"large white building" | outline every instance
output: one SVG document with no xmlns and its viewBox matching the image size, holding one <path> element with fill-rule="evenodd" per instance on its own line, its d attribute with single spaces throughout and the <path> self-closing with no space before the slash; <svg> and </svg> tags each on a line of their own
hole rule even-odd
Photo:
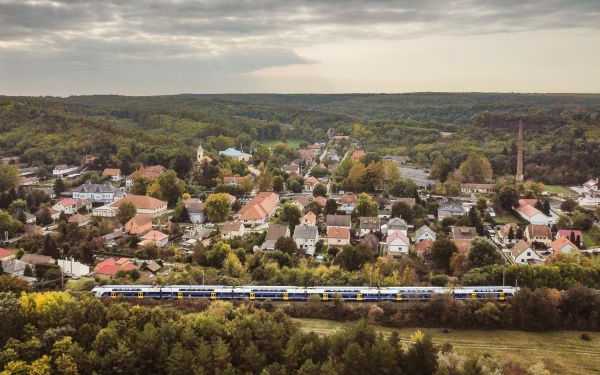
<svg viewBox="0 0 600 375">
<path fill-rule="evenodd" d="M 96 203 L 110 203 L 114 201 L 115 195 L 120 191 L 109 183 L 99 184 L 94 184 L 89 181 L 72 190 L 73 198 L 76 199 L 85 199 L 91 202 Z"/>
<path fill-rule="evenodd" d="M 145 214 L 152 215 L 153 218 L 161 215 L 167 211 L 167 202 L 156 199 L 148 196 L 133 195 L 129 195 L 121 199 L 112 203 L 99 207 L 93 209 L 93 216 L 108 217 L 115 217 L 120 205 L 126 202 L 132 203 L 136 209 L 136 214 Z"/>
</svg>

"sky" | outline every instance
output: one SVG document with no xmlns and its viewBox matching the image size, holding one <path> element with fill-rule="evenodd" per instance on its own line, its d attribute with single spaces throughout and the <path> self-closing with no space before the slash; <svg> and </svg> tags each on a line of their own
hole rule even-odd
<svg viewBox="0 0 600 375">
<path fill-rule="evenodd" d="M 600 0 L 345 0 L 161 0 L 0 0 L 0 95 L 51 95 L 108 94 L 147 95 L 189 93 L 316 93 L 445 91 L 450 92 L 600 92 Z"/>
</svg>

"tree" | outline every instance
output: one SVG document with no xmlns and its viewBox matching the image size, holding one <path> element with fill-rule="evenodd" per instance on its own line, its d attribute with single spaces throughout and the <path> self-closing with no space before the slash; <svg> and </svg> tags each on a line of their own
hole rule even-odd
<svg viewBox="0 0 600 375">
<path fill-rule="evenodd" d="M 586 214 L 582 212 L 577 212 L 572 218 L 573 225 L 573 229 L 577 229 L 581 230 L 586 231 L 591 229 L 594 222 L 593 218 L 589 215 Z"/>
<path fill-rule="evenodd" d="M 131 194 L 142 195 L 146 195 L 148 190 L 148 188 L 152 182 L 151 180 L 138 176 L 140 175 L 135 174 L 133 178 L 133 183 L 130 190 Z"/>
<path fill-rule="evenodd" d="M 392 209 L 391 216 L 394 217 L 398 217 L 403 219 L 408 222 L 411 222 L 413 218 L 413 211 L 411 207 L 405 202 L 400 201 L 393 204 Z"/>
<path fill-rule="evenodd" d="M 502 256 L 496 247 L 486 239 L 481 237 L 476 237 L 472 242 L 471 248 L 468 254 L 468 258 L 474 267 L 483 267 L 488 265 L 497 264 L 503 264 Z"/>
<path fill-rule="evenodd" d="M 356 271 L 362 268 L 363 265 L 373 260 L 373 252 L 363 244 L 359 244 L 355 246 L 349 245 L 344 246 L 341 252 L 337 255 L 336 259 L 336 263 L 342 267 L 349 271 Z"/>
<path fill-rule="evenodd" d="M 159 175 L 155 182 L 150 185 L 147 192 L 150 196 L 167 201 L 169 205 L 174 205 L 183 193 L 185 189 L 185 182 L 178 178 L 176 172 L 170 169 Z"/>
<path fill-rule="evenodd" d="M 313 189 L 313 196 L 316 197 L 320 196 L 325 197 L 327 196 L 327 190 L 326 186 L 320 183 L 317 183 Z"/>
<path fill-rule="evenodd" d="M 348 189 L 354 191 L 358 192 L 366 190 L 366 186 L 365 182 L 367 174 L 366 167 L 361 163 L 356 163 L 350 170 L 345 184 Z"/>
<path fill-rule="evenodd" d="M 433 244 L 431 254 L 432 258 L 432 262 L 433 268 L 448 273 L 450 269 L 450 259 L 454 253 L 458 252 L 457 246 L 449 239 L 445 237 L 441 237 L 436 240 Z"/>
<path fill-rule="evenodd" d="M 117 221 L 123 225 L 127 223 L 130 220 L 136 215 L 137 211 L 133 203 L 131 202 L 123 202 L 119 207 L 117 211 L 116 216 Z"/>
<path fill-rule="evenodd" d="M 337 212 L 338 208 L 338 202 L 333 199 L 329 199 L 326 201 L 325 210 L 326 215 L 333 214 L 334 214 Z"/>
<path fill-rule="evenodd" d="M 568 212 L 570 214 L 572 214 L 573 210 L 578 206 L 578 203 L 574 200 L 571 198 L 567 198 L 562 202 L 560 206 L 561 210 Z"/>
<path fill-rule="evenodd" d="M 19 180 L 19 172 L 18 168 L 14 165 L 0 164 L 0 192 L 6 191 L 17 187 Z"/>
<path fill-rule="evenodd" d="M 180 198 L 177 203 L 173 213 L 172 222 L 181 223 L 185 223 L 190 222 L 190 216 L 188 211 L 184 203 L 183 199 Z"/>
<path fill-rule="evenodd" d="M 62 192 L 66 191 L 66 188 L 62 178 L 59 178 L 55 180 L 53 187 L 54 192 L 58 197 Z"/>
<path fill-rule="evenodd" d="M 214 222 L 221 222 L 227 220 L 230 214 L 231 210 L 229 195 L 225 193 L 218 193 L 209 195 L 206 201 L 205 206 L 205 211 L 209 221 Z"/>
<path fill-rule="evenodd" d="M 519 196 L 517 190 L 512 186 L 503 186 L 500 190 L 498 194 L 498 201 L 501 206 L 506 210 L 511 210 L 518 205 Z"/>
<path fill-rule="evenodd" d="M 468 213 L 469 223 L 471 226 L 475 227 L 477 232 L 479 235 L 483 235 L 483 221 L 481 217 L 481 215 L 478 209 L 474 206 L 472 206 Z"/>
<path fill-rule="evenodd" d="M 281 193 L 284 189 L 284 181 L 283 177 L 279 176 L 275 176 L 274 178 L 273 176 L 273 191 L 277 193 Z"/>
<path fill-rule="evenodd" d="M 448 159 L 441 155 L 435 159 L 432 165 L 430 172 L 430 178 L 435 179 L 439 179 L 442 183 L 446 181 L 449 174 L 453 171 L 453 167 L 451 163 Z"/>
<path fill-rule="evenodd" d="M 363 216 L 370 217 L 377 216 L 378 211 L 378 207 L 376 202 L 372 198 L 369 194 L 362 193 L 358 195 L 357 200 L 354 211 L 357 216 Z"/>
<path fill-rule="evenodd" d="M 258 185 L 259 191 L 269 191 L 273 190 L 273 178 L 271 173 L 267 170 L 262 170 L 260 175 L 258 177 Z"/>
<path fill-rule="evenodd" d="M 291 255 L 297 254 L 298 253 L 298 249 L 296 244 L 293 238 L 289 237 L 281 237 L 276 240 L 274 248 L 275 250 L 279 250 Z"/>
<path fill-rule="evenodd" d="M 287 223 L 291 226 L 294 226 L 299 224 L 301 216 L 302 216 L 302 212 L 298 206 L 294 204 L 290 203 L 285 203 L 282 207 L 280 218 L 279 216 L 280 221 Z"/>
<path fill-rule="evenodd" d="M 490 181 L 492 178 L 492 170 L 491 165 L 488 159 L 484 156 L 479 157 L 472 153 L 468 155 L 467 159 L 463 162 L 459 168 L 460 175 L 462 176 L 463 182 L 470 183 L 484 183 Z"/>
<path fill-rule="evenodd" d="M 299 193 L 302 191 L 303 187 L 302 183 L 296 178 L 292 178 L 288 179 L 288 189 L 293 192 L 295 193 Z"/>
<path fill-rule="evenodd" d="M 557 219 L 556 227 L 559 229 L 572 229 L 573 227 L 573 221 L 569 216 L 562 214 L 564 215 L 560 215 L 558 221 Z"/>
</svg>

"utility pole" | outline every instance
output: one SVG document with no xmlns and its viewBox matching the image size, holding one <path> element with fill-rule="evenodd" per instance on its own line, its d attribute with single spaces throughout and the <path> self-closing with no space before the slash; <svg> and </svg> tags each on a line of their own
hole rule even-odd
<svg viewBox="0 0 600 375">
<path fill-rule="evenodd" d="M 504 288 L 505 284 L 505 270 L 503 267 L 503 278 L 502 285 Z"/>
</svg>

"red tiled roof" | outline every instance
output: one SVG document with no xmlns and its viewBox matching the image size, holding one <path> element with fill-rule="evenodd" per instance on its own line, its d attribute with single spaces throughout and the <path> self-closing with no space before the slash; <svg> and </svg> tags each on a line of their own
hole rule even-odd
<svg viewBox="0 0 600 375">
<path fill-rule="evenodd" d="M 270 192 L 260 192 L 249 202 L 240 210 L 240 220 L 263 220 L 273 214 L 277 206 L 279 198 L 277 194 Z"/>
<path fill-rule="evenodd" d="M 348 228 L 330 227 L 327 230 L 327 236 L 328 238 L 332 238 L 349 239 L 350 237 L 350 232 Z"/>
<path fill-rule="evenodd" d="M 565 237 L 570 239 L 571 233 L 573 233 L 576 239 L 578 237 L 583 240 L 583 235 L 581 231 L 579 230 L 572 230 L 562 229 L 558 231 L 558 237 Z"/>
<path fill-rule="evenodd" d="M 104 176 L 116 176 L 120 175 L 121 172 L 120 169 L 116 168 L 105 168 L 102 174 Z"/>
<path fill-rule="evenodd" d="M 394 241 L 394 240 L 399 239 L 404 243 L 408 245 L 410 244 L 410 241 L 406 235 L 405 235 L 400 231 L 395 231 L 391 233 L 393 234 L 387 236 L 386 239 L 386 243 L 389 244 Z"/>
<path fill-rule="evenodd" d="M 537 210 L 534 206 L 528 205 L 522 205 L 518 207 L 515 209 L 529 218 L 541 213 L 541 211 Z"/>
<path fill-rule="evenodd" d="M 61 200 L 56 204 L 60 204 L 64 207 L 75 206 L 77 205 L 77 201 L 75 199 L 71 198 L 66 198 Z"/>
<path fill-rule="evenodd" d="M 576 245 L 575 245 L 566 237 L 559 237 L 559 238 L 552 242 L 551 247 L 554 251 L 558 251 L 562 248 L 567 245 L 571 245 L 573 249 L 578 249 Z"/>
<path fill-rule="evenodd" d="M 159 231 L 152 230 L 140 238 L 143 240 L 147 240 L 160 241 L 168 238 L 168 235 L 165 234 Z"/>
<path fill-rule="evenodd" d="M 129 259 L 125 258 L 120 258 L 118 261 L 113 258 L 109 258 L 98 264 L 95 268 L 95 270 L 98 274 L 105 275 L 114 276 L 117 272 L 121 270 L 125 271 L 129 271 L 137 268 L 137 266 L 129 261 Z"/>
<path fill-rule="evenodd" d="M 320 205 L 321 207 L 325 207 L 327 200 L 327 199 L 321 196 L 319 196 L 314 198 L 314 201 Z"/>
<path fill-rule="evenodd" d="M 545 225 L 539 225 L 529 224 L 526 229 L 528 233 L 530 238 L 539 237 L 545 237 L 549 239 L 553 238 L 552 237 L 551 231 L 549 227 Z"/>
<path fill-rule="evenodd" d="M 357 199 L 357 195 L 351 193 L 347 193 L 340 197 L 340 201 L 343 203 L 349 204 L 356 203 Z"/>
<path fill-rule="evenodd" d="M 126 202 L 130 202 L 134 205 L 136 209 L 154 209 L 166 206 L 167 202 L 159 200 L 149 196 L 135 195 L 128 195 L 123 198 L 113 203 L 112 206 L 116 208 L 120 207 L 120 205 Z"/>
<path fill-rule="evenodd" d="M 432 248 L 433 244 L 433 241 L 429 239 L 427 239 L 417 243 L 414 247 L 417 252 L 421 252 L 429 248 Z"/>
<path fill-rule="evenodd" d="M 0 248 L 0 258 L 3 258 L 17 254 L 16 253 L 16 251 L 10 250 L 4 248 Z"/>
<path fill-rule="evenodd" d="M 524 206 L 528 205 L 532 206 L 536 204 L 537 202 L 537 200 L 535 199 L 519 199 L 518 204 L 519 202 L 519 206 Z"/>
</svg>

